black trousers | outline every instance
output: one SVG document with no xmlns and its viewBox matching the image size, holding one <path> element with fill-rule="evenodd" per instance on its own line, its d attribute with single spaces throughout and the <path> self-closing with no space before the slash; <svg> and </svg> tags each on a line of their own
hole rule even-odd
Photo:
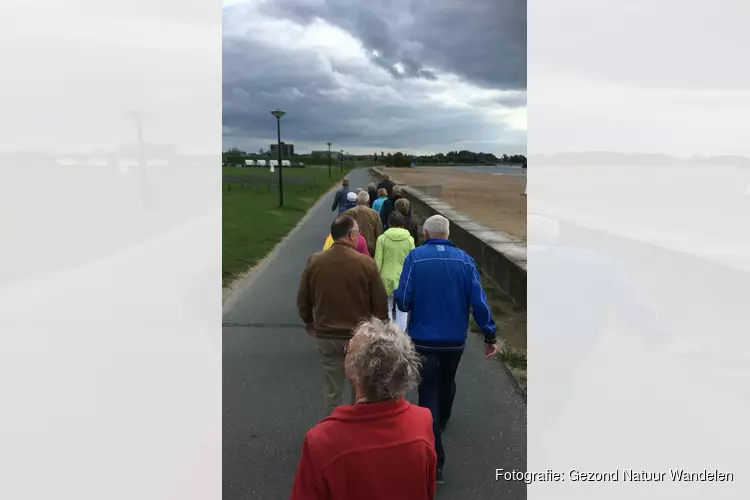
<svg viewBox="0 0 750 500">
<path fill-rule="evenodd" d="M 433 429 L 438 463 L 438 467 L 443 467 L 445 460 L 445 455 L 442 443 L 441 429 L 450 418 L 456 391 L 455 375 L 464 350 L 446 351 L 432 351 L 418 350 L 423 359 L 421 374 L 422 379 L 418 389 L 419 405 L 430 410 L 433 420 Z"/>
</svg>

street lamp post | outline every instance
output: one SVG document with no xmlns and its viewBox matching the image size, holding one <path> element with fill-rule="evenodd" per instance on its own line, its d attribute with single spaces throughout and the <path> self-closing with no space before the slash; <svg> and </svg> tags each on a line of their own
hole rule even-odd
<svg viewBox="0 0 750 500">
<path fill-rule="evenodd" d="M 331 147 L 332 143 L 331 142 L 327 142 L 328 148 L 328 169 L 329 181 L 331 178 Z"/>
<path fill-rule="evenodd" d="M 344 150 L 340 150 L 341 171 L 343 174 L 344 166 Z"/>
<path fill-rule="evenodd" d="M 280 127 L 280 120 L 285 114 L 285 112 L 280 110 L 278 108 L 270 113 L 277 119 L 277 138 L 278 160 L 278 167 L 279 189 L 279 206 L 282 207 L 284 203 L 283 196 L 282 155 L 281 150 Z"/>
</svg>

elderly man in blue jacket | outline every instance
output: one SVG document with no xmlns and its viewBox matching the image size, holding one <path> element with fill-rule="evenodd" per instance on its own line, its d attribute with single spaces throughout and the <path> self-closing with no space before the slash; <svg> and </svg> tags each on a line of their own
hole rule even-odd
<svg viewBox="0 0 750 500">
<path fill-rule="evenodd" d="M 444 216 L 436 215 L 426 219 L 423 228 L 425 243 L 409 253 L 405 260 L 398 287 L 393 293 L 399 309 L 410 313 L 408 331 L 417 349 L 424 358 L 419 389 L 419 405 L 427 408 L 432 412 L 437 458 L 437 482 L 442 485 L 445 456 L 442 444 L 441 434 L 450 417 L 455 393 L 455 374 L 462 355 L 467 337 L 470 307 L 476 323 L 484 334 L 485 354 L 488 359 L 497 353 L 496 326 L 473 259 L 465 252 L 455 247 L 449 240 L 449 222 Z"/>
</svg>

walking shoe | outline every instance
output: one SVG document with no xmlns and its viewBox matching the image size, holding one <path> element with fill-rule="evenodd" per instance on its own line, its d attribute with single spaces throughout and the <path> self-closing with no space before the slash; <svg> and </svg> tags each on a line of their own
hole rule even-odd
<svg viewBox="0 0 750 500">
<path fill-rule="evenodd" d="M 443 485 L 444 483 L 443 468 L 438 466 L 436 476 L 436 484 L 439 485 Z"/>
</svg>

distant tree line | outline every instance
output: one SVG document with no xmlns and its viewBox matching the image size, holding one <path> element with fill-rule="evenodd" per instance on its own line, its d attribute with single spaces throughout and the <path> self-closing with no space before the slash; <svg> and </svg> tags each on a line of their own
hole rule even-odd
<svg viewBox="0 0 750 500">
<path fill-rule="evenodd" d="M 527 160 L 525 155 L 510 155 L 504 154 L 499 157 L 491 153 L 474 152 L 465 150 L 429 155 L 413 155 L 400 152 L 388 153 L 380 152 L 373 155 L 347 155 L 346 158 L 358 160 L 369 160 L 378 165 L 398 167 L 408 167 L 413 163 L 418 164 L 436 165 L 443 164 L 465 164 L 490 165 L 507 163 L 508 164 L 524 164 Z M 232 148 L 223 153 L 223 160 L 226 165 L 243 164 L 245 159 L 253 158 L 266 153 L 262 148 L 258 153 L 248 153 L 237 148 Z M 332 155 L 335 162 L 341 155 L 334 151 Z M 302 157 L 309 156 L 302 154 L 295 154 L 295 156 Z"/>
<path fill-rule="evenodd" d="M 388 166 L 401 167 L 405 167 L 409 166 L 413 163 L 417 164 L 480 164 L 490 165 L 506 163 L 509 164 L 521 164 L 526 163 L 526 157 L 523 155 L 510 155 L 504 154 L 499 157 L 491 153 L 474 152 L 466 150 L 459 151 L 451 151 L 447 153 L 440 153 L 432 155 L 412 155 L 399 152 L 385 154 L 381 150 L 380 154 L 375 154 L 373 158 L 376 163 Z"/>
</svg>

